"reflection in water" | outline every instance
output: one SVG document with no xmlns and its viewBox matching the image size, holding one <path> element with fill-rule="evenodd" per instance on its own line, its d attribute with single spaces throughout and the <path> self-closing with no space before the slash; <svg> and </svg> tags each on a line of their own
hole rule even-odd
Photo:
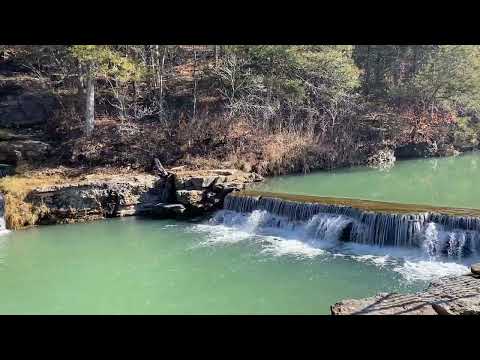
<svg viewBox="0 0 480 360">
<path fill-rule="evenodd" d="M 397 161 L 394 167 L 385 171 L 362 167 L 329 171 L 320 171 L 305 175 L 294 175 L 277 177 L 269 179 L 264 183 L 254 186 L 258 190 L 312 195 L 345 197 L 430 205 L 475 208 L 480 208 L 480 191 L 478 191 L 477 180 L 480 176 L 480 171 L 477 165 L 480 153 L 476 152 L 456 157 Z"/>
</svg>

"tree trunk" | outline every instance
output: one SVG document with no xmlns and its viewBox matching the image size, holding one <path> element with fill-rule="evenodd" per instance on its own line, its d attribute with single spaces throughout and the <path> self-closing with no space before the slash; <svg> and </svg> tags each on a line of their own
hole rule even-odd
<svg viewBox="0 0 480 360">
<path fill-rule="evenodd" d="M 193 116 L 194 120 L 196 116 L 196 100 L 197 80 L 196 76 L 197 60 L 197 52 L 195 46 L 194 47 L 194 59 L 193 78 L 194 82 L 193 97 Z"/>
<path fill-rule="evenodd" d="M 156 54 L 154 50 L 154 45 L 150 45 L 150 51 L 152 74 L 154 74 L 153 77 L 153 85 L 155 89 L 158 87 L 156 73 L 157 73 L 155 57 Z"/>
<path fill-rule="evenodd" d="M 163 117 L 163 85 L 165 61 L 167 51 L 167 47 L 165 44 L 163 51 L 161 66 L 160 73 L 160 115 L 162 119 Z"/>
<path fill-rule="evenodd" d="M 87 136 L 91 136 L 94 128 L 94 124 L 95 118 L 94 119 L 95 111 L 94 107 L 95 103 L 94 101 L 95 97 L 94 81 L 93 74 L 88 70 L 86 82 L 87 87 L 86 92 L 86 98 L 85 121 L 85 132 Z"/>
<path fill-rule="evenodd" d="M 85 85 L 84 72 L 81 64 L 79 62 L 78 67 L 78 71 L 79 73 L 77 87 L 78 85 L 78 94 L 79 94 L 83 95 L 85 92 Z"/>
</svg>

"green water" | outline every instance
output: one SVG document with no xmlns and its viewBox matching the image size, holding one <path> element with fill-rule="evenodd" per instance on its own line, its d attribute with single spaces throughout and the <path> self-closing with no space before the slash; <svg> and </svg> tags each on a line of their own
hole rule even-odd
<svg viewBox="0 0 480 360">
<path fill-rule="evenodd" d="M 330 305 L 342 298 L 371 295 L 380 289 L 404 291 L 420 287 L 424 284 L 406 285 L 399 274 L 389 271 L 379 271 L 375 265 L 341 258 L 308 258 L 262 254 L 260 244 L 245 242 L 216 246 L 198 246 L 205 234 L 197 231 L 194 224 L 163 220 L 159 221 L 125 218 L 87 224 L 49 226 L 9 234 L 0 238 L 0 285 L 1 289 L 0 314 L 315 314 L 328 313 Z"/>
<path fill-rule="evenodd" d="M 335 245 L 309 242 L 294 231 L 285 230 L 273 232 L 252 227 L 257 215 L 251 214 L 246 221 L 234 226 L 210 223 L 206 220 L 191 222 L 132 218 L 114 219 L 86 224 L 47 226 L 0 235 L 0 314 L 328 314 L 330 305 L 343 298 L 371 296 L 380 291 L 408 292 L 424 288 L 430 279 L 439 276 L 467 272 L 466 263 L 431 261 L 418 251 L 370 247 L 352 244 Z M 305 176 L 286 176 L 268 180 L 261 188 L 270 190 L 304 194 L 325 195 L 454 206 L 479 207 L 480 192 L 475 189 L 480 172 L 476 164 L 480 158 L 477 153 L 455 158 L 398 162 L 389 172 L 363 168 L 315 173 Z"/>
<path fill-rule="evenodd" d="M 313 172 L 306 176 L 299 175 L 283 176 L 270 179 L 255 188 L 261 190 L 311 195 L 344 197 L 418 204 L 425 204 L 441 206 L 480 208 L 480 193 L 478 183 L 480 176 L 480 153 L 476 152 L 456 157 L 421 159 L 398 161 L 391 170 L 382 170 L 360 167 L 330 171 Z"/>
</svg>

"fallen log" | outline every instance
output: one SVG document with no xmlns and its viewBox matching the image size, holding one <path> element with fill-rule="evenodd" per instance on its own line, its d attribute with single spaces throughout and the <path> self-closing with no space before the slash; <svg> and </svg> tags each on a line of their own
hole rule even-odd
<svg viewBox="0 0 480 360">
<path fill-rule="evenodd" d="M 162 177 L 168 177 L 169 174 L 165 169 L 158 158 L 154 158 L 154 173 Z"/>
</svg>

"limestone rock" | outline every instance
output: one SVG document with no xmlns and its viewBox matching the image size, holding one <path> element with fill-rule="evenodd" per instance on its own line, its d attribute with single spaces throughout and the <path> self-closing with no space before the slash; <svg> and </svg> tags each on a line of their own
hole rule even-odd
<svg viewBox="0 0 480 360">
<path fill-rule="evenodd" d="M 340 301 L 331 307 L 331 311 L 332 315 L 438 315 L 429 303 L 420 299 L 416 299 L 410 296 L 392 293 L 380 293 L 373 297 L 362 299 L 351 299 Z"/>
<path fill-rule="evenodd" d="M 0 127 L 9 128 L 15 128 L 32 126 L 33 125 L 44 124 L 58 104 L 55 98 L 46 92 L 38 93 L 22 92 L 26 89 L 20 89 L 18 93 L 14 93 L 6 91 L 2 91 L 3 96 L 0 96 Z"/>
<path fill-rule="evenodd" d="M 202 188 L 208 188 L 217 181 L 218 177 L 214 176 L 210 176 L 203 178 L 202 184 Z"/>
<path fill-rule="evenodd" d="M 467 274 L 462 276 L 444 277 L 431 282 L 429 286 L 426 290 L 412 294 L 378 294 L 377 296 L 363 299 L 351 299 L 343 300 L 335 304 L 331 308 L 332 315 L 350 315 L 354 314 L 363 315 L 435 315 L 480 315 L 480 277 L 472 274 Z"/>
<path fill-rule="evenodd" d="M 471 271 L 473 274 L 480 275 L 480 263 L 476 263 L 476 264 L 471 265 Z"/>
<path fill-rule="evenodd" d="M 255 174 L 245 173 L 237 170 L 223 171 L 219 174 L 214 171 L 180 172 L 167 177 L 161 177 L 147 174 L 127 176 L 123 175 L 106 175 L 102 177 L 87 174 L 78 180 L 60 185 L 48 186 L 36 189 L 29 194 L 26 200 L 35 206 L 44 208 L 38 223 L 57 223 L 83 221 L 108 217 L 139 215 L 159 217 L 198 215 L 221 208 L 225 197 L 229 192 L 244 188 L 246 184 L 262 179 Z"/>
<path fill-rule="evenodd" d="M 202 202 L 205 191 L 199 190 L 177 190 L 176 193 L 176 197 L 178 202 L 186 206 L 197 208 L 199 208 L 203 207 L 203 206 Z"/>
<path fill-rule="evenodd" d="M 150 203 L 161 202 L 163 195 L 157 185 L 158 178 L 151 175 L 144 175 L 140 177 L 115 176 L 104 180 L 86 180 L 75 183 L 37 188 L 28 195 L 27 201 L 37 206 L 44 206 L 47 210 L 43 216 L 39 219 L 39 223 L 55 223 L 79 221 L 109 217 L 136 215 L 139 211 L 138 206 L 143 203 Z"/>
<path fill-rule="evenodd" d="M 480 278 L 472 274 L 467 274 L 467 275 L 456 277 L 441 278 L 432 282 L 428 288 L 427 293 L 431 294 L 433 299 L 431 301 L 434 308 L 440 315 L 480 315 Z"/>
<path fill-rule="evenodd" d="M 157 218 L 164 218 L 173 217 L 184 214 L 187 208 L 182 204 L 172 204 L 158 203 L 156 204 L 142 204 L 138 213 L 144 215 L 146 215 Z"/>
<path fill-rule="evenodd" d="M 51 151 L 51 146 L 45 142 L 33 140 L 19 140 L 17 141 L 8 141 L 0 142 L 0 163 L 17 164 L 22 161 L 36 162 L 44 160 L 48 156 Z"/>
<path fill-rule="evenodd" d="M 184 205 L 180 204 L 167 204 L 163 206 L 163 209 L 167 211 L 167 212 L 171 212 L 179 215 L 184 213 L 186 209 Z"/>
<path fill-rule="evenodd" d="M 175 184 L 176 190 L 197 190 L 218 189 L 222 192 L 225 187 L 234 187 L 240 189 L 246 187 L 243 185 L 264 180 L 261 176 L 255 173 L 248 173 L 238 170 L 232 169 L 234 170 L 211 170 L 183 172 L 179 172 L 175 174 Z M 226 185 L 222 187 L 217 187 L 218 184 L 231 183 L 231 185 Z"/>
</svg>

